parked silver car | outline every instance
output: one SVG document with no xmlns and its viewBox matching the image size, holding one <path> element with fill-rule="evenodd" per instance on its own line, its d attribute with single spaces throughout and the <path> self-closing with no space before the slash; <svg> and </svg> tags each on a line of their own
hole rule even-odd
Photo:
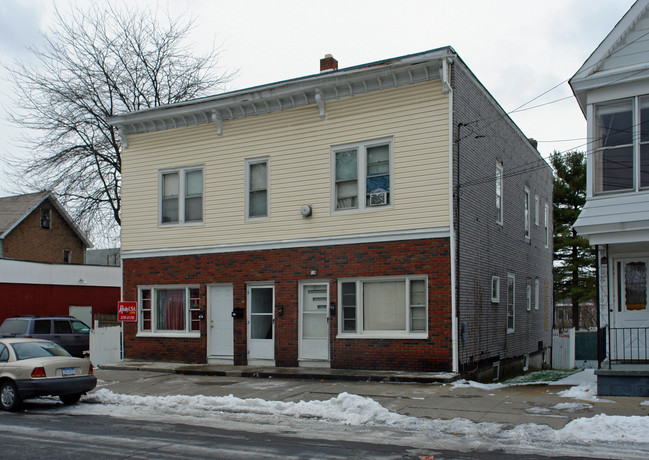
<svg viewBox="0 0 649 460">
<path fill-rule="evenodd" d="M 23 399 L 44 396 L 58 396 L 64 404 L 75 404 L 83 394 L 95 388 L 97 381 L 93 373 L 93 368 L 89 359 L 72 357 L 65 349 L 53 342 L 45 340 L 21 338 L 1 338 L 0 343 L 0 406 L 3 410 L 14 411 L 21 409 Z"/>
</svg>

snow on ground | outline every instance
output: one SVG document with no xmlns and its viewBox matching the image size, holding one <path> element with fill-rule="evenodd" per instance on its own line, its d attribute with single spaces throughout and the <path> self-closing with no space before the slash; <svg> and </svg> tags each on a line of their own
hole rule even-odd
<svg viewBox="0 0 649 460">
<path fill-rule="evenodd" d="M 563 429 L 555 430 L 548 426 L 528 423 L 514 426 L 487 422 L 478 423 L 462 418 L 447 420 L 411 417 L 391 412 L 371 398 L 345 393 L 324 401 L 295 402 L 269 401 L 257 398 L 245 399 L 229 396 L 142 396 L 118 394 L 106 389 L 101 389 L 81 399 L 84 404 L 62 409 L 66 412 L 81 413 L 93 413 L 118 417 L 130 417 L 134 415 L 163 419 L 174 416 L 193 417 L 204 420 L 226 414 L 247 414 L 259 417 L 269 416 L 275 421 L 287 419 L 332 422 L 345 426 L 386 428 L 415 433 L 437 442 L 450 442 L 457 443 L 464 448 L 509 448 L 513 446 L 522 449 L 550 449 L 558 444 L 571 446 L 578 451 L 582 448 L 599 449 L 598 456 L 605 452 L 649 452 L 649 425 L 646 417 L 634 416 L 627 417 L 599 415 L 589 418 L 581 418 L 571 421 Z M 591 405 L 584 403 L 559 403 L 555 408 L 568 411 L 579 410 Z"/>
<path fill-rule="evenodd" d="M 588 401 L 597 402 L 614 403 L 614 401 L 606 399 L 600 398 L 597 395 L 597 391 L 596 384 L 581 384 L 559 392 L 557 394 L 562 397 L 566 398 L 570 398 Z"/>
</svg>

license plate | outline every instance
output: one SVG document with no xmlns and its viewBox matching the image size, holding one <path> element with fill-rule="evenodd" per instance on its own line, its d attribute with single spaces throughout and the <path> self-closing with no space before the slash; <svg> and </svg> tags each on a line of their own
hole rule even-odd
<svg viewBox="0 0 649 460">
<path fill-rule="evenodd" d="M 75 374 L 75 368 L 62 368 L 62 374 L 64 377 L 67 376 L 74 376 Z"/>
</svg>

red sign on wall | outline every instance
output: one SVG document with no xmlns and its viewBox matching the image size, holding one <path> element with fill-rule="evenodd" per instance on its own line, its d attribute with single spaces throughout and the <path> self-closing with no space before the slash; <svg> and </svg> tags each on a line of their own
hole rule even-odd
<svg viewBox="0 0 649 460">
<path fill-rule="evenodd" d="M 118 304 L 118 321 L 134 322 L 137 321 L 137 302 L 133 301 L 119 301 Z"/>
</svg>

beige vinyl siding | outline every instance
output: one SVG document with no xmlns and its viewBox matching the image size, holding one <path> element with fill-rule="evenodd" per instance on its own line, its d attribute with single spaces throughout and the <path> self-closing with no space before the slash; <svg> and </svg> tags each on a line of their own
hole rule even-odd
<svg viewBox="0 0 649 460">
<path fill-rule="evenodd" d="M 320 119 L 316 105 L 223 122 L 223 135 L 218 137 L 213 124 L 129 136 L 129 146 L 123 158 L 123 207 L 122 250 L 132 250 L 213 245 L 361 234 L 382 231 L 396 231 L 449 226 L 449 102 L 438 81 L 434 81 L 326 102 L 326 119 Z M 331 146 L 392 136 L 394 157 L 394 185 L 391 208 L 371 208 L 361 211 L 331 213 Z M 187 166 L 204 166 L 204 221 L 202 225 L 159 226 L 159 170 Z M 245 158 L 268 156 L 270 171 L 270 219 L 259 221 L 245 221 Z M 313 217 L 303 218 L 299 211 L 303 204 L 313 205 Z"/>
</svg>

